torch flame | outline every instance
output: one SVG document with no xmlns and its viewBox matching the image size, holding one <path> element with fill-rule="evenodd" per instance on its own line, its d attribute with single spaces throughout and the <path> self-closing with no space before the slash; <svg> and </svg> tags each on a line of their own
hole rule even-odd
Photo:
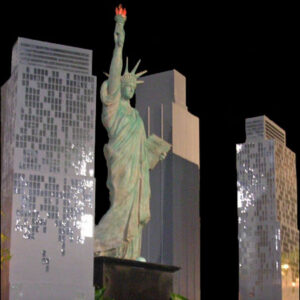
<svg viewBox="0 0 300 300">
<path fill-rule="evenodd" d="M 121 15 L 125 18 L 127 13 L 126 8 L 124 8 L 123 9 L 122 4 L 118 4 L 120 5 L 115 9 L 116 15 Z"/>
</svg>

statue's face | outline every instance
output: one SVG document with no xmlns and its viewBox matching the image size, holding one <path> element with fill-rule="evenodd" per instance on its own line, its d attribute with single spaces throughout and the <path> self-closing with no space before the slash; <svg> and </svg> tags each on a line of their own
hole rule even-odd
<svg viewBox="0 0 300 300">
<path fill-rule="evenodd" d="M 133 85 L 127 84 L 126 85 L 122 85 L 121 90 L 121 94 L 123 99 L 128 100 L 130 100 L 133 96 L 135 92 L 135 88 L 137 88 Z"/>
</svg>

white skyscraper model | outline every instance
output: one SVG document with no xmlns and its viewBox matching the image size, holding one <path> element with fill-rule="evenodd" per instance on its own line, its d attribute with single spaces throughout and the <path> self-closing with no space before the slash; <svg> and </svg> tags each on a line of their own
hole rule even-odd
<svg viewBox="0 0 300 300">
<path fill-rule="evenodd" d="M 299 300 L 299 231 L 297 225 L 297 187 L 295 155 L 291 150 L 286 147 L 286 132 L 265 116 L 252 118 L 246 119 L 246 143 L 237 145 L 237 160 L 238 214 L 239 231 L 238 235 L 239 241 L 239 287 L 241 300 L 253 299 L 258 300 Z"/>
<path fill-rule="evenodd" d="M 1 167 L 1 208 L 5 215 L 1 217 L 1 229 L 8 237 L 8 247 L 12 256 L 8 264 L 1 272 L 1 294 L 4 299 L 94 299 L 93 274 L 94 193 L 95 189 L 94 169 L 95 119 L 95 103 L 96 77 L 92 75 L 92 51 L 22 38 L 18 38 L 13 50 L 11 77 L 1 89 L 1 142 L 2 146 Z"/>
</svg>

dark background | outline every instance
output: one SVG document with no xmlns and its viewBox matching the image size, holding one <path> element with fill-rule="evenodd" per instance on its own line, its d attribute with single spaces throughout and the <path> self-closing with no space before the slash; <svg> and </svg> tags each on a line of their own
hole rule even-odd
<svg viewBox="0 0 300 300">
<path fill-rule="evenodd" d="M 201 218 L 201 286 L 202 300 L 211 299 L 238 299 L 238 289 L 237 197 L 236 193 L 235 144 L 245 142 L 244 118 L 265 114 L 287 132 L 287 146 L 300 156 L 299 129 L 300 122 L 298 106 L 299 96 L 299 68 L 298 23 L 295 7 L 270 5 L 243 0 L 243 4 L 208 2 L 170 2 L 161 0 L 160 2 L 148 1 L 122 1 L 128 12 L 128 19 L 125 26 L 126 34 L 124 53 L 132 64 L 142 57 L 140 70 L 147 69 L 150 74 L 175 69 L 187 77 L 187 104 L 189 111 L 200 118 L 201 170 L 200 194 Z M 93 49 L 93 75 L 97 76 L 98 86 L 105 78 L 102 71 L 108 71 L 113 49 L 114 9 L 120 1 L 72 2 L 64 7 L 62 2 L 40 2 L 31 5 L 27 2 L 22 4 L 16 2 L 2 10 L 1 27 L 0 86 L 10 77 L 10 63 L 12 47 L 18 36 L 84 48 Z M 109 207 L 108 192 L 105 185 L 107 171 L 102 149 L 107 139 L 106 133 L 100 121 L 101 104 L 97 93 L 96 168 L 97 191 L 96 222 Z M 299 171 L 299 159 L 296 167 Z"/>
</svg>

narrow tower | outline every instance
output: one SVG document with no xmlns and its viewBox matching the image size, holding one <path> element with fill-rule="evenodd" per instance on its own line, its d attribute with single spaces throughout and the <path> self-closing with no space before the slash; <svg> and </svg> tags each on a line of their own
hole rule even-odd
<svg viewBox="0 0 300 300">
<path fill-rule="evenodd" d="M 241 300 L 253 299 L 260 300 L 270 299 L 275 300 L 299 300 L 299 231 L 297 227 L 297 187 L 295 155 L 291 150 L 286 147 L 286 132 L 265 116 L 260 116 L 253 118 L 246 119 L 246 143 L 237 145 L 237 186 L 238 190 L 239 260 L 239 283 Z"/>
<path fill-rule="evenodd" d="M 199 171 L 200 167 L 199 154 L 199 119 L 188 111 L 186 104 L 186 78 L 176 70 L 172 70 L 143 77 L 145 83 L 137 88 L 136 106 L 144 122 L 148 137 L 153 133 L 172 144 L 172 148 L 166 159 L 150 172 L 151 192 L 150 208 L 151 212 L 151 218 L 143 233 L 142 246 L 142 255 L 150 262 L 178 266 L 182 269 L 174 274 L 174 292 L 191 299 L 200 300 L 200 228 L 199 205 Z"/>
<path fill-rule="evenodd" d="M 22 38 L 18 39 L 13 49 L 11 77 L 1 89 L 1 208 L 5 215 L 1 217 L 1 230 L 8 238 L 5 247 L 9 249 L 11 258 L 1 271 L 1 294 L 4 299 L 94 299 L 93 274 L 94 185 L 95 100 L 96 78 L 91 74 L 92 51 Z"/>
</svg>

